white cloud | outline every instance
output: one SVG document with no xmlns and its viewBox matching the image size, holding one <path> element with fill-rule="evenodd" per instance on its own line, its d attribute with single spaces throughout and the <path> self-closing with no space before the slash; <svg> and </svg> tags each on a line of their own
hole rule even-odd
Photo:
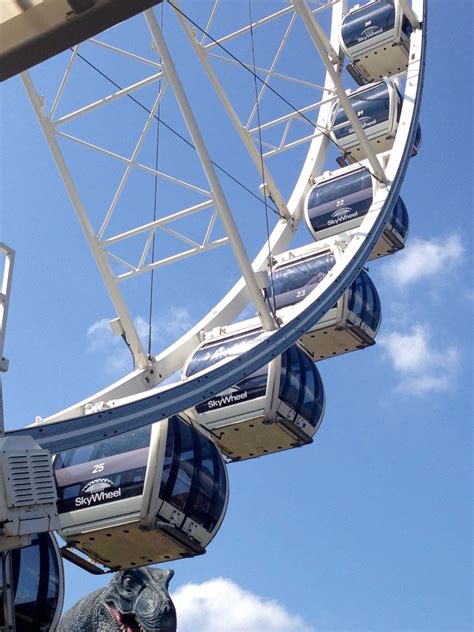
<svg viewBox="0 0 474 632">
<path fill-rule="evenodd" d="M 385 279 L 398 288 L 404 288 L 419 281 L 435 277 L 440 278 L 446 278 L 446 274 L 460 264 L 464 258 L 465 249 L 458 234 L 453 234 L 444 239 L 423 240 L 416 238 L 411 241 L 405 249 L 394 258 L 389 260 L 384 267 L 382 273 Z"/>
<path fill-rule="evenodd" d="M 124 373 L 133 369 L 132 357 L 121 336 L 116 336 L 112 331 L 109 319 L 103 318 L 92 324 L 87 330 L 87 351 L 106 354 L 106 371 L 110 374 Z M 154 342 L 160 341 L 160 349 L 171 343 L 187 331 L 193 324 L 191 317 L 186 308 L 177 306 L 170 306 L 164 314 L 152 324 L 152 351 L 155 351 Z M 149 322 L 139 315 L 134 320 L 135 327 L 145 349 L 148 350 Z"/>
<path fill-rule="evenodd" d="M 97 321 L 90 326 L 87 330 L 87 351 L 106 354 L 106 362 L 105 367 L 108 374 L 113 374 L 122 373 L 132 370 L 132 360 L 130 352 L 126 347 L 124 342 L 120 336 L 116 336 L 112 331 L 109 319 L 105 318 Z"/>
<path fill-rule="evenodd" d="M 429 392 L 440 392 L 448 390 L 453 384 L 459 362 L 460 352 L 456 347 L 450 346 L 443 350 L 437 350 L 433 341 L 428 327 L 419 323 L 415 323 L 408 332 L 393 331 L 380 337 L 377 342 L 399 375 L 401 380 L 397 388 L 406 393 L 420 395 Z"/>
<path fill-rule="evenodd" d="M 173 341 L 190 329 L 194 322 L 189 312 L 185 307 L 177 306 L 170 306 L 164 316 L 158 319 L 156 328 L 158 332 L 165 335 L 167 344 Z"/>
<path fill-rule="evenodd" d="M 180 632 L 314 632 L 314 628 L 306 624 L 299 616 L 290 614 L 276 601 L 264 599 L 245 590 L 227 578 L 215 578 L 200 584 L 187 584 L 181 587 L 172 595 L 178 614 L 178 627 Z"/>
</svg>

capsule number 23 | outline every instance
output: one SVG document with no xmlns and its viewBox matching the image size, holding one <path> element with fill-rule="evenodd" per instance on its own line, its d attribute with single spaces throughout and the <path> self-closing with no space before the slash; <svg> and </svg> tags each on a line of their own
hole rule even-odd
<svg viewBox="0 0 474 632">
<path fill-rule="evenodd" d="M 94 474 L 99 473 L 103 471 L 105 466 L 105 463 L 97 463 L 93 466 L 92 473 Z"/>
</svg>

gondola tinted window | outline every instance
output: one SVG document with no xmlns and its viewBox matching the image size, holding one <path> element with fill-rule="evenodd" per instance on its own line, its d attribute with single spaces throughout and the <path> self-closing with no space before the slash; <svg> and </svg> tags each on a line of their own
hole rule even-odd
<svg viewBox="0 0 474 632">
<path fill-rule="evenodd" d="M 282 354 L 282 364 L 279 396 L 281 400 L 285 402 L 288 406 L 294 410 L 298 409 L 300 394 L 302 372 L 301 368 L 300 357 L 297 347 L 292 346 Z"/>
<path fill-rule="evenodd" d="M 311 358 L 302 352 L 301 356 L 305 378 L 303 386 L 301 403 L 298 414 L 315 426 L 318 421 L 321 417 L 323 410 L 324 402 L 324 398 L 322 382 L 319 374 Z"/>
<path fill-rule="evenodd" d="M 409 222 L 407 209 L 402 199 L 399 197 L 396 202 L 394 207 L 390 221 L 391 225 L 398 233 L 403 240 L 407 237 Z"/>
<path fill-rule="evenodd" d="M 224 359 L 229 359 L 240 355 L 251 348 L 255 344 L 256 338 L 263 332 L 258 331 L 239 337 L 208 344 L 198 349 L 191 359 L 186 369 L 186 376 L 189 377 L 215 364 Z"/>
<path fill-rule="evenodd" d="M 363 128 L 368 128 L 388 120 L 390 115 L 390 95 L 388 87 L 386 83 L 382 82 L 349 97 L 352 106 L 357 115 L 360 123 Z M 337 140 L 354 133 L 353 127 L 348 120 L 345 112 L 343 108 L 339 107 L 334 124 L 334 134 Z"/>
<path fill-rule="evenodd" d="M 57 609 L 60 590 L 60 574 L 57 557 L 49 533 L 33 534 L 30 546 L 12 551 L 13 582 L 16 632 L 48 632 L 51 628 Z M 0 626 L 5 625 L 3 608 L 0 608 Z M 3 577 L 0 578 L 3 586 Z"/>
<path fill-rule="evenodd" d="M 268 377 L 268 367 L 264 366 L 237 384 L 196 406 L 197 413 L 202 413 L 257 398 L 265 395 Z M 260 331 L 243 337 L 231 339 L 214 344 L 207 345 L 197 350 L 190 361 L 186 370 L 186 376 L 188 377 L 211 366 L 222 359 L 235 357 L 250 348 L 254 343 Z"/>
<path fill-rule="evenodd" d="M 335 265 L 335 260 L 334 256 L 330 251 L 319 255 L 299 260 L 276 269 L 273 275 L 273 283 L 268 292 L 268 299 L 271 305 L 275 304 L 277 309 L 296 303 L 304 299 L 325 277 L 328 272 Z"/>
<path fill-rule="evenodd" d="M 345 16 L 343 20 L 341 31 L 343 41 L 346 47 L 348 48 L 366 41 L 394 28 L 395 22 L 395 8 L 392 0 L 379 0 L 379 2 L 373 3 Z"/>
<path fill-rule="evenodd" d="M 324 394 L 322 382 L 316 367 L 311 359 L 303 350 L 296 346 L 292 346 L 282 354 L 281 375 L 280 381 L 279 396 L 296 414 L 302 417 L 314 427 L 320 419 L 324 403 Z"/>
<path fill-rule="evenodd" d="M 93 444 L 66 451 L 55 456 L 54 465 L 58 495 L 58 508 L 60 513 L 110 502 L 142 494 L 148 457 L 151 433 L 151 425 L 132 431 L 108 438 Z"/>
<path fill-rule="evenodd" d="M 365 215 L 368 211 L 372 203 L 372 181 L 370 173 L 365 169 L 360 169 L 342 176 L 317 185 L 312 190 L 308 198 L 307 207 L 308 217 L 312 230 L 317 231 L 332 227 Z"/>
<path fill-rule="evenodd" d="M 215 527 L 224 509 L 226 490 L 226 480 L 222 460 L 213 442 L 175 415 L 169 419 L 165 461 L 160 491 L 160 497 L 194 521 L 210 531 Z"/>
<path fill-rule="evenodd" d="M 349 290 L 349 301 L 348 308 L 357 316 L 373 331 L 377 331 L 381 318 L 381 306 L 378 294 L 370 278 L 365 271 L 362 271 L 352 284 Z"/>
</svg>

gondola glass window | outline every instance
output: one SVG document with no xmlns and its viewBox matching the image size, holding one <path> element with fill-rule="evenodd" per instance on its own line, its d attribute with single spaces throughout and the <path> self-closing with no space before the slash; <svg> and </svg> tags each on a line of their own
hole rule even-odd
<svg viewBox="0 0 474 632">
<path fill-rule="evenodd" d="M 362 127 L 366 129 L 388 120 L 390 112 L 390 103 L 389 92 L 385 83 L 380 83 L 374 86 L 357 93 L 350 97 L 350 101 L 353 108 L 357 115 Z M 344 110 L 340 108 L 336 116 L 334 124 L 334 136 L 338 141 L 352 134 L 354 130 Z"/>
<path fill-rule="evenodd" d="M 392 148 L 401 110 L 401 97 L 392 80 L 387 80 L 359 89 L 349 95 L 349 101 L 367 137 L 376 153 L 385 152 Z M 348 119 L 345 111 L 338 101 L 334 104 L 333 113 L 334 121 L 331 135 L 337 144 L 353 162 L 367 158 L 352 125 Z"/>
<path fill-rule="evenodd" d="M 53 536 L 47 533 L 33 534 L 31 545 L 11 551 L 12 563 L 14 602 L 16 632 L 47 632 L 54 628 L 61 612 L 63 595 L 63 580 L 61 556 L 53 540 Z M 0 610 L 0 626 L 5 626 L 3 606 Z M 0 565 L 0 588 L 4 589 L 2 571 Z"/>
<path fill-rule="evenodd" d="M 300 259 L 298 265 L 290 264 L 286 265 L 274 270 L 272 283 L 268 290 L 268 299 L 271 305 L 279 309 L 303 300 L 325 277 L 329 271 L 335 264 L 335 258 L 332 252 L 328 252 L 319 255 Z"/>
<path fill-rule="evenodd" d="M 349 289 L 349 303 L 348 305 L 349 311 L 356 315 L 372 332 L 377 332 L 381 318 L 381 303 L 377 292 L 373 284 L 365 271 L 361 271 L 359 275 L 355 280 Z"/>
<path fill-rule="evenodd" d="M 160 494 L 161 498 L 190 517 L 209 531 L 215 527 L 224 509 L 226 498 L 226 481 L 223 463 L 218 454 L 213 443 L 206 439 L 190 426 L 181 422 L 175 417 L 170 419 L 170 429 L 168 433 Z"/>
<path fill-rule="evenodd" d="M 360 224 L 362 218 L 366 215 L 372 203 L 373 195 L 372 177 L 368 171 L 362 168 L 322 182 L 313 187 L 307 199 L 306 212 L 307 224 L 312 234 L 317 238 L 344 231 Z"/>
<path fill-rule="evenodd" d="M 354 44 L 359 44 L 380 35 L 385 32 L 393 29 L 395 25 L 395 8 L 393 2 L 383 0 L 361 7 L 358 11 L 348 15 L 343 22 L 341 29 L 342 38 L 345 45 L 348 49 L 354 46 Z"/>
<path fill-rule="evenodd" d="M 143 490 L 150 443 L 151 425 L 119 435 L 98 442 L 67 451 L 57 455 L 54 464 L 58 493 L 58 508 L 60 513 L 80 508 L 93 506 L 139 495 Z"/>
</svg>

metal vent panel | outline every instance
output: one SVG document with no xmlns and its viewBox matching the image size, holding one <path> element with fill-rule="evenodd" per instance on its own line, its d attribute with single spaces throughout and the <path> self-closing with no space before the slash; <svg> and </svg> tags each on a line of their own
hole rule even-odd
<svg viewBox="0 0 474 632">
<path fill-rule="evenodd" d="M 9 507 L 21 507 L 32 505 L 56 503 L 56 491 L 49 453 L 44 450 L 29 450 L 21 453 L 8 453 L 3 461 L 3 473 L 6 484 L 7 502 Z"/>
</svg>

